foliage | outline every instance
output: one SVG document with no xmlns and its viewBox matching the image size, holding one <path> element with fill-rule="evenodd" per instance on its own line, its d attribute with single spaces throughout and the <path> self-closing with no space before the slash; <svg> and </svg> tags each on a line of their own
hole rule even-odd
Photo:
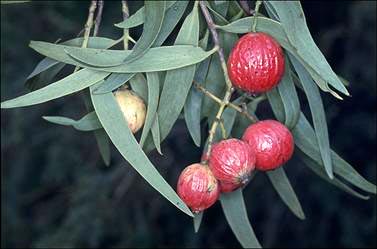
<svg viewBox="0 0 377 249">
<path fill-rule="evenodd" d="M 35 91 L 1 103 L 1 109 L 29 106 L 42 103 L 85 90 L 89 95 L 94 109 L 78 120 L 56 116 L 44 116 L 47 121 L 62 125 L 69 125 L 80 131 L 104 131 L 123 157 L 149 184 L 174 205 L 189 216 L 194 216 L 148 158 L 146 154 L 156 148 L 162 153 L 160 145 L 166 138 L 179 118 L 183 117 L 188 126 L 190 134 L 197 147 L 208 143 L 201 140 L 200 127 L 204 122 L 214 123 L 218 103 L 210 101 L 193 86 L 193 80 L 220 98 L 225 94 L 225 81 L 214 40 L 209 35 L 207 24 L 203 21 L 198 3 L 188 4 L 184 1 L 146 1 L 144 7 L 115 27 L 129 29 L 143 24 L 142 34 L 131 50 L 110 49 L 126 37 L 116 40 L 104 37 L 83 37 L 60 43 L 32 41 L 30 47 L 45 56 L 28 78 L 28 86 Z M 220 45 L 224 48 L 226 57 L 240 33 L 250 32 L 255 21 L 257 30 L 269 33 L 285 48 L 287 64 L 284 77 L 280 85 L 266 95 L 276 118 L 287 125 L 294 135 L 298 157 L 314 172 L 337 187 L 359 198 L 368 199 L 354 188 L 376 195 L 376 186 L 370 183 L 330 148 L 329 138 L 324 109 L 319 89 L 341 99 L 340 94 L 350 95 L 341 79 L 335 74 L 314 42 L 307 27 L 304 14 L 299 2 L 282 3 L 265 1 L 264 5 L 269 16 L 246 17 L 237 2 L 214 1 L 205 3 L 213 16 L 220 36 Z M 127 127 L 111 92 L 125 83 L 145 99 L 148 105 L 147 119 L 139 143 Z M 221 203 L 228 223 L 243 247 L 260 247 L 248 220 L 242 190 L 221 196 Z M 301 205 L 284 171 L 278 170 L 267 174 L 278 194 L 295 215 L 302 219 L 306 218 Z M 228 106 L 222 116 L 226 135 L 239 133 L 243 131 L 250 122 L 240 122 L 244 117 Z M 233 104 L 238 105 L 243 101 L 248 107 L 250 114 L 254 115 L 261 100 L 237 93 L 237 99 L 232 99 Z M 310 107 L 314 129 L 301 111 L 297 91 L 304 91 Z M 49 84 L 39 81 L 44 78 L 53 79 L 67 65 L 84 68 Z M 202 214 L 194 218 L 195 230 L 199 229 Z M 105 140 L 98 140 L 101 152 L 109 146 Z M 175 37 L 174 45 L 164 43 L 169 34 Z M 80 47 L 85 38 L 88 42 L 88 47 Z M 214 140 L 222 139 L 218 130 Z M 172 31 L 179 27 L 177 34 Z"/>
</svg>

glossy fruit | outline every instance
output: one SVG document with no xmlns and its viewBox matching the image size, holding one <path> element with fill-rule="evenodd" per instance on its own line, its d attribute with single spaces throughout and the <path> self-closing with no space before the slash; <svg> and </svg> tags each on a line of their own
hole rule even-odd
<svg viewBox="0 0 377 249">
<path fill-rule="evenodd" d="M 233 48 L 228 59 L 227 65 L 230 79 L 232 83 L 235 87 L 250 93 L 262 93 L 271 89 L 279 83 L 284 73 L 284 69 L 285 65 L 284 56 L 282 49 L 275 39 L 265 33 L 258 32 L 256 33 L 248 33 L 240 38 Z"/>
<path fill-rule="evenodd" d="M 264 120 L 251 125 L 246 129 L 242 138 L 244 141 L 248 142 L 252 149 L 255 153 L 256 157 L 256 169 L 263 171 L 271 170 L 275 169 L 280 166 L 287 162 L 291 157 L 293 153 L 294 149 L 294 142 L 293 137 L 291 133 L 286 126 L 279 122 L 274 120 Z"/>
<path fill-rule="evenodd" d="M 177 192 L 180 197 L 193 212 L 200 212 L 210 207 L 215 203 L 219 196 L 220 191 L 219 187 L 218 182 L 208 167 L 208 166 L 196 163 L 189 166 L 184 169 L 179 177 L 177 187 Z"/>
<path fill-rule="evenodd" d="M 115 92 L 115 97 L 118 104 L 125 118 L 132 133 L 136 133 L 143 125 L 145 121 L 146 113 L 146 107 L 143 100 L 135 93 L 133 91 L 122 89 Z"/>
<path fill-rule="evenodd" d="M 235 189 L 244 185 L 249 181 L 251 174 L 255 167 L 255 162 L 256 158 L 251 148 L 247 143 L 242 141 L 238 139 L 226 139 L 228 140 L 223 140 L 218 143 L 213 145 L 210 156 L 209 161 L 209 167 L 218 181 L 220 182 L 222 192 L 229 192 Z"/>
</svg>

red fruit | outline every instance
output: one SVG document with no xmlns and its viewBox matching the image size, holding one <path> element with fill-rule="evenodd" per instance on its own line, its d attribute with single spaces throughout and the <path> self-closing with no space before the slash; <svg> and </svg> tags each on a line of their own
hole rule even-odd
<svg viewBox="0 0 377 249">
<path fill-rule="evenodd" d="M 255 162 L 256 158 L 251 148 L 247 143 L 242 141 L 238 139 L 227 139 L 213 145 L 210 156 L 209 161 L 209 167 L 214 175 L 220 183 L 221 188 L 222 192 L 229 192 L 235 189 L 244 185 L 249 181 L 251 173 L 255 167 Z"/>
<path fill-rule="evenodd" d="M 284 55 L 282 49 L 275 39 L 264 33 L 259 32 L 257 33 L 249 33 L 241 37 L 233 48 L 228 59 L 227 65 L 230 79 L 234 86 L 242 90 L 252 93 L 262 93 L 271 89 L 279 83 L 284 73 L 284 64 L 285 66 Z"/>
<path fill-rule="evenodd" d="M 218 198 L 220 191 L 218 183 L 216 179 L 208 167 L 198 163 L 196 163 L 189 166 L 184 169 L 179 177 L 177 187 L 177 192 L 180 197 L 193 212 L 200 212 L 208 208 L 214 204 Z"/>
<path fill-rule="evenodd" d="M 293 153 L 294 149 L 294 142 L 293 137 L 290 131 L 284 125 L 277 121 L 273 120 L 264 120 L 251 125 L 246 129 L 242 138 L 245 141 L 249 143 L 249 144 L 255 152 L 256 156 L 256 169 L 263 171 L 273 170 L 287 162 L 291 157 Z"/>
</svg>

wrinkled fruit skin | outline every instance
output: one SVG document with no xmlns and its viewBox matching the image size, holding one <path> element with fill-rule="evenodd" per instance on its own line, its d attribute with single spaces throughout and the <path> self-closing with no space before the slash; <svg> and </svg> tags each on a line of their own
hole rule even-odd
<svg viewBox="0 0 377 249">
<path fill-rule="evenodd" d="M 198 163 L 196 163 L 189 166 L 184 169 L 179 177 L 177 187 L 177 191 L 179 196 L 194 213 L 200 212 L 208 208 L 214 204 L 217 200 L 219 196 L 220 191 L 218 183 L 216 179 L 208 167 Z"/>
<path fill-rule="evenodd" d="M 213 145 L 210 156 L 209 161 L 209 167 L 216 178 L 220 183 L 220 187 L 222 192 L 230 192 L 246 184 L 249 180 L 252 172 L 255 168 L 255 164 L 256 160 L 255 155 L 248 144 L 238 139 L 226 139 L 228 140 L 223 140 L 218 143 Z"/>
<path fill-rule="evenodd" d="M 251 147 L 255 152 L 256 156 L 256 169 L 263 171 L 266 171 L 275 169 L 287 162 L 291 157 L 293 153 L 294 149 L 294 142 L 293 137 L 291 133 L 286 126 L 279 122 L 274 120 L 264 120 L 251 125 L 246 129 L 242 138 L 246 142 L 248 142 Z"/>
<path fill-rule="evenodd" d="M 264 33 L 258 32 L 256 33 L 248 33 L 240 38 L 233 48 L 228 59 L 227 65 L 230 79 L 232 83 L 235 87 L 247 92 L 255 94 L 263 93 L 271 89 L 279 83 L 284 73 L 284 69 L 285 65 L 284 56 L 282 49 L 275 39 Z"/>
<path fill-rule="evenodd" d="M 132 91 L 124 89 L 122 89 L 115 92 L 115 97 L 118 104 L 119 105 L 124 117 L 127 121 L 129 127 L 132 133 L 136 133 L 143 125 L 145 121 L 146 115 L 146 107 L 143 100 Z"/>
</svg>

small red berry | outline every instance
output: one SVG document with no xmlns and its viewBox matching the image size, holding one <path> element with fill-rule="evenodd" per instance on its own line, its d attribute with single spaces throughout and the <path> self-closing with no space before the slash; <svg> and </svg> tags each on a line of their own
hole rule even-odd
<svg viewBox="0 0 377 249">
<path fill-rule="evenodd" d="M 215 203 L 219 196 L 220 191 L 218 183 L 216 179 L 208 167 L 198 163 L 190 165 L 184 169 L 179 177 L 177 187 L 177 192 L 180 197 L 192 211 L 196 213 L 208 208 Z"/>
<path fill-rule="evenodd" d="M 233 48 L 229 56 L 227 64 L 230 80 L 234 86 L 242 90 L 252 93 L 262 93 L 271 89 L 279 83 L 284 73 L 284 64 L 285 66 L 284 55 L 282 49 L 276 40 L 266 33 L 256 32 L 258 33 L 250 33 L 246 34 L 240 38 Z"/>
<path fill-rule="evenodd" d="M 247 128 L 243 135 L 242 140 L 247 141 L 255 152 L 256 156 L 256 169 L 263 171 L 266 171 L 275 169 L 287 162 L 291 157 L 293 153 L 294 149 L 294 142 L 293 137 L 291 133 L 288 128 L 281 123 L 277 121 L 273 120 L 264 120 L 251 125 Z"/>
<path fill-rule="evenodd" d="M 226 139 L 228 140 L 223 140 L 218 143 L 213 145 L 210 156 L 209 161 L 209 167 L 215 176 L 218 180 L 220 184 L 222 192 L 229 192 L 235 190 L 235 189 L 244 185 L 249 181 L 251 173 L 254 170 L 256 158 L 251 148 L 247 143 L 242 141 L 238 139 Z"/>
</svg>

